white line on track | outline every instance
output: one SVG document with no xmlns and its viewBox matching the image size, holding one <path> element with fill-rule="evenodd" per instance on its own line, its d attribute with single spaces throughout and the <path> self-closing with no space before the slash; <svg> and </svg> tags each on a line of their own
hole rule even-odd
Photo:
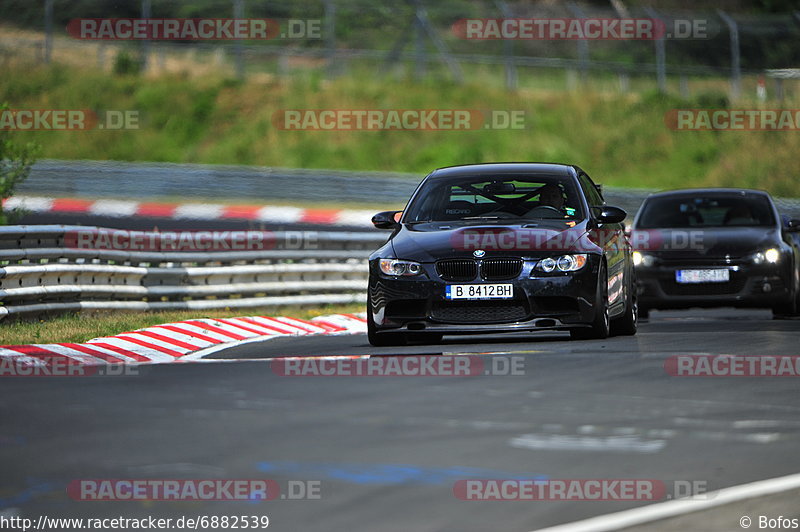
<svg viewBox="0 0 800 532">
<path fill-rule="evenodd" d="M 739 485 L 703 494 L 701 499 L 677 499 L 595 517 L 538 530 L 538 532 L 601 532 L 617 530 L 709 509 L 748 499 L 760 497 L 800 488 L 800 473 Z"/>
</svg>

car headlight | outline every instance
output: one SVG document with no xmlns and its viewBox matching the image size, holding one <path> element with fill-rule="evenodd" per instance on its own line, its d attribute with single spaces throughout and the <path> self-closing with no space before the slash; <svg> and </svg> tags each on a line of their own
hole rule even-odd
<svg viewBox="0 0 800 532">
<path fill-rule="evenodd" d="M 392 259 L 381 259 L 379 262 L 380 269 L 385 275 L 400 276 L 415 276 L 421 274 L 423 270 L 422 269 L 421 264 L 411 261 Z"/>
<path fill-rule="evenodd" d="M 641 265 L 647 267 L 653 266 L 655 263 L 655 258 L 651 255 L 645 254 L 638 251 L 633 251 L 632 255 L 632 259 L 634 266 L 639 266 Z"/>
<path fill-rule="evenodd" d="M 775 264 L 779 262 L 781 257 L 780 251 L 775 248 L 769 248 L 767 250 L 753 254 L 752 259 L 755 264 Z"/>
<path fill-rule="evenodd" d="M 534 270 L 546 273 L 556 272 L 569 272 L 579 270 L 585 266 L 587 262 L 587 254 L 570 254 L 552 258 L 548 257 L 539 261 L 534 268 Z"/>
</svg>

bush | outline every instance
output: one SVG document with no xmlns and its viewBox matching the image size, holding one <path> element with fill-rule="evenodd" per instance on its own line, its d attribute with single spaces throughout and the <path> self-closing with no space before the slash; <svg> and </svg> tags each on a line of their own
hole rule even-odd
<svg viewBox="0 0 800 532">
<path fill-rule="evenodd" d="M 113 70 L 114 74 L 121 75 L 135 75 L 139 74 L 141 67 L 140 63 L 126 51 L 120 51 L 116 56 L 114 61 Z"/>
<path fill-rule="evenodd" d="M 31 142 L 21 146 L 12 141 L 13 131 L 0 129 L 0 199 L 4 200 L 12 196 L 15 187 L 27 178 L 39 147 Z M 14 213 L 6 213 L 0 204 L 0 225 L 8 224 Z M 5 112 L 8 108 L 8 104 L 1 104 L 0 113 Z"/>
</svg>

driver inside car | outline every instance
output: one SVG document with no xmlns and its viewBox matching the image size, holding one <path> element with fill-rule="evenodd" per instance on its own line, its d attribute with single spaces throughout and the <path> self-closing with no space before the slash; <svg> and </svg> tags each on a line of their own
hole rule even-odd
<svg viewBox="0 0 800 532">
<path fill-rule="evenodd" d="M 546 212 L 563 214 L 564 198 L 560 187 L 554 184 L 546 184 L 539 189 L 538 205 L 529 211 L 529 215 L 538 216 L 543 216 L 547 217 Z"/>
</svg>

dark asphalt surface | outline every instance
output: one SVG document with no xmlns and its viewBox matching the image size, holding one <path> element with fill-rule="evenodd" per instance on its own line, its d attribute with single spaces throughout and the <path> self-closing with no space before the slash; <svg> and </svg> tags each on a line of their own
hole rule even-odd
<svg viewBox="0 0 800 532">
<path fill-rule="evenodd" d="M 269 515 L 272 531 L 526 531 L 637 506 L 646 502 L 585 502 L 462 501 L 453 496 L 453 482 L 466 478 L 644 478 L 664 481 L 671 492 L 673 480 L 705 481 L 710 490 L 800 471 L 800 395 L 794 378 L 687 378 L 667 376 L 662 364 L 672 354 L 800 355 L 800 320 L 771 320 L 769 311 L 723 310 L 654 313 L 636 336 L 598 341 L 571 342 L 559 332 L 528 337 L 455 338 L 440 345 L 373 349 L 363 336 L 289 338 L 242 345 L 214 356 L 240 358 L 333 354 L 400 354 L 454 352 L 504 352 L 513 354 L 482 356 L 485 361 L 504 356 L 523 356 L 524 375 L 507 376 L 441 377 L 287 377 L 274 374 L 268 361 L 236 361 L 148 367 L 135 377 L 4 379 L 0 386 L 0 516 L 167 517 L 214 515 Z M 271 478 L 286 492 L 289 481 L 320 481 L 319 500 L 276 500 L 264 502 L 87 502 L 68 499 L 64 489 L 72 479 Z M 733 518 L 725 530 L 742 530 Z M 694 530 L 704 530 L 707 523 L 694 521 Z"/>
</svg>

